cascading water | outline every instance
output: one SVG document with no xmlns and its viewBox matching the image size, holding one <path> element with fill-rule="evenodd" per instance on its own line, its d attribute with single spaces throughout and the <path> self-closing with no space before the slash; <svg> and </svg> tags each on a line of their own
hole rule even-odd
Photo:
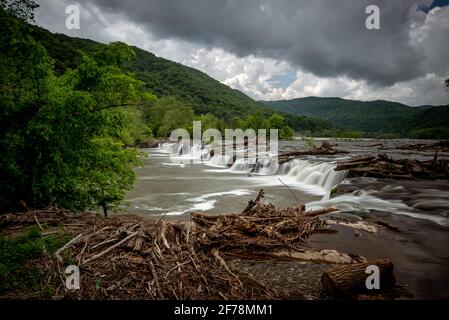
<svg viewBox="0 0 449 320">
<path fill-rule="evenodd" d="M 207 164 L 213 166 L 222 167 L 226 167 L 231 164 L 232 164 L 232 157 L 224 155 L 214 155 Z"/>
<path fill-rule="evenodd" d="M 257 162 L 255 166 L 255 171 L 260 174 L 265 175 L 275 175 L 279 168 L 278 162 L 276 158 L 268 157 L 268 156 L 263 158 L 258 161 Z"/>
<path fill-rule="evenodd" d="M 307 210 L 332 207 L 339 210 L 332 215 L 340 215 L 355 214 L 362 217 L 368 213 L 373 214 L 380 212 L 405 215 L 417 218 L 430 220 L 442 225 L 449 225 L 449 198 L 443 188 L 436 190 L 434 182 L 428 187 L 418 188 L 415 181 L 412 186 L 418 190 L 410 190 L 410 185 L 402 186 L 405 182 L 398 187 L 390 182 L 382 188 L 376 187 L 373 181 L 362 182 L 360 178 L 356 179 L 356 183 L 352 180 L 346 181 L 347 185 L 339 189 L 344 193 L 331 198 L 331 190 L 345 181 L 347 175 L 347 171 L 335 171 L 335 158 L 318 161 L 310 159 L 306 160 L 293 160 L 279 165 L 276 157 L 270 156 L 268 152 L 257 157 L 256 148 L 241 144 L 237 146 L 233 145 L 234 155 L 227 155 L 219 154 L 212 144 L 194 145 L 179 143 L 161 143 L 155 153 L 168 154 L 175 157 L 171 160 L 180 161 L 182 169 L 185 164 L 203 164 L 217 168 L 206 169 L 196 166 L 191 170 L 199 170 L 204 173 L 209 173 L 218 180 L 206 182 L 216 190 L 225 194 L 231 191 L 219 189 L 228 182 L 236 180 L 239 187 L 243 186 L 249 189 L 256 189 L 262 187 L 280 187 L 271 191 L 282 193 L 286 185 L 307 195 L 304 200 Z M 214 205 L 210 199 L 204 203 L 195 204 L 194 210 L 204 210 Z M 226 173 L 234 173 L 233 177 L 229 177 Z M 351 192 L 353 186 L 359 191 Z M 173 165 L 169 162 L 163 162 L 164 165 Z M 316 195 L 322 198 L 309 198 Z M 384 184 L 380 179 L 377 183 Z M 176 178 L 182 183 L 182 178 Z"/>
<path fill-rule="evenodd" d="M 269 176 L 272 175 L 286 176 L 290 178 L 289 181 L 295 181 L 300 184 L 314 186 L 321 188 L 327 193 L 335 186 L 343 182 L 347 175 L 347 171 L 335 171 L 335 165 L 332 163 L 315 163 L 304 160 L 294 160 L 279 166 L 277 159 L 269 157 L 265 157 L 257 161 L 254 159 L 237 159 L 230 169 L 231 171 L 236 172 L 250 173 Z"/>
<path fill-rule="evenodd" d="M 343 182 L 347 175 L 347 171 L 335 171 L 335 165 L 331 163 L 315 163 L 305 160 L 294 160 L 289 163 L 284 164 L 279 170 L 281 174 L 288 171 L 287 175 L 290 177 L 294 177 L 297 181 L 309 185 L 315 185 L 322 188 L 327 191 L 329 191 L 335 186 Z"/>
<path fill-rule="evenodd" d="M 160 143 L 159 146 L 159 151 L 166 153 L 170 153 L 174 152 L 174 148 L 178 145 L 177 144 L 171 143 Z"/>
<path fill-rule="evenodd" d="M 191 159 L 201 159 L 204 164 L 219 167 L 225 167 L 232 164 L 228 171 L 238 173 L 248 173 L 265 176 L 279 175 L 288 177 L 290 182 L 294 181 L 301 185 L 307 185 L 317 187 L 321 189 L 328 194 L 331 189 L 342 182 L 346 177 L 347 171 L 334 171 L 335 165 L 329 162 L 324 162 L 316 163 L 306 160 L 295 160 L 279 165 L 277 158 L 266 155 L 259 158 L 237 158 L 232 165 L 233 157 L 226 155 L 211 155 L 212 146 L 208 145 L 191 145 L 178 143 L 172 144 L 167 144 L 163 143 L 159 148 L 165 152 L 173 152 L 182 158 Z M 240 149 L 236 151 L 242 153 L 244 149 Z"/>
<path fill-rule="evenodd" d="M 241 172 L 248 173 L 253 171 L 256 164 L 256 160 L 255 159 L 251 159 L 239 158 L 241 159 L 236 159 L 232 166 L 230 170 L 234 172 Z"/>
</svg>

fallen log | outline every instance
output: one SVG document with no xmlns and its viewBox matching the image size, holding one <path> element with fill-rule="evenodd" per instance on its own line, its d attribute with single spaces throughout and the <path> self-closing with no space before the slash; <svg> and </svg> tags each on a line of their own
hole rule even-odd
<svg viewBox="0 0 449 320">
<path fill-rule="evenodd" d="M 436 143 L 430 144 L 409 144 L 399 147 L 399 149 L 404 150 L 428 151 L 432 151 L 449 152 L 449 142 L 448 140 L 444 140 Z"/>
<path fill-rule="evenodd" d="M 317 210 L 311 211 L 304 212 L 307 217 L 313 217 L 330 213 L 337 211 L 337 209 L 335 208 L 326 208 Z"/>
<path fill-rule="evenodd" d="M 428 161 L 420 161 L 412 159 L 402 159 L 396 160 L 384 154 L 380 154 L 376 156 L 361 157 L 338 163 L 335 169 L 337 171 L 348 170 L 348 177 L 368 177 L 381 178 L 404 179 L 424 178 L 429 179 L 449 179 L 449 160 L 443 159 L 435 159 Z"/>
<path fill-rule="evenodd" d="M 365 160 L 349 162 L 343 163 L 338 165 L 337 169 L 340 170 L 347 170 L 352 168 L 356 168 L 360 166 L 369 166 L 371 163 L 372 159 L 370 160 Z M 361 169 L 367 169 L 365 167 Z M 369 170 L 369 167 L 368 168 Z"/>
<path fill-rule="evenodd" d="M 304 250 L 303 252 L 285 251 L 280 251 L 269 254 L 264 254 L 269 257 L 280 259 L 305 261 L 312 262 L 320 263 L 339 264 L 352 264 L 366 261 L 366 259 L 360 256 L 338 252 L 337 250 L 327 249 L 319 251 L 311 250 Z"/>
<path fill-rule="evenodd" d="M 395 283 L 395 279 L 393 271 L 393 263 L 385 259 L 380 260 L 373 260 L 362 263 L 339 266 L 324 272 L 321 277 L 321 282 L 324 292 L 334 298 L 342 298 L 374 291 L 367 288 L 366 281 L 371 274 L 372 273 L 366 273 L 368 266 L 376 266 L 379 268 L 380 290 L 387 290 L 392 288 Z M 377 289 L 376 292 L 380 292 Z"/>
<path fill-rule="evenodd" d="M 111 246 L 99 253 L 85 260 L 81 263 L 82 266 L 86 265 L 91 262 L 97 259 L 110 252 L 116 248 L 127 242 L 139 234 L 139 232 L 134 232 L 117 243 Z"/>
<path fill-rule="evenodd" d="M 279 155 L 278 160 L 279 158 L 279 164 L 282 164 L 291 160 L 297 157 L 312 155 L 334 155 L 338 154 L 349 153 L 348 151 L 334 148 L 334 146 L 325 141 L 324 140 L 321 146 L 315 146 L 314 148 L 307 150 L 299 150 Z"/>
<path fill-rule="evenodd" d="M 353 159 L 348 160 L 343 163 L 346 163 L 363 162 L 368 162 L 372 160 L 376 159 L 377 156 L 375 155 L 368 155 L 370 156 L 356 157 Z"/>
</svg>

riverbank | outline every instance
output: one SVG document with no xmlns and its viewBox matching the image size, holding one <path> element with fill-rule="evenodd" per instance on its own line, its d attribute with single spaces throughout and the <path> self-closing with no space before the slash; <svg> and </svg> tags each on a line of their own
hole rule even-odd
<svg viewBox="0 0 449 320">
<path fill-rule="evenodd" d="M 34 288 L 17 286 L 1 293 L 0 298 L 7 299 L 217 299 L 309 299 L 336 298 L 325 294 L 321 284 L 322 274 L 339 265 L 356 265 L 367 261 L 363 257 L 333 250 L 332 246 L 325 249 L 315 247 L 307 239 L 314 234 L 333 237 L 330 225 L 323 217 L 333 209 L 305 211 L 303 206 L 279 209 L 262 201 L 262 192 L 257 199 L 250 202 L 241 213 L 218 216 L 194 214 L 189 221 L 165 221 L 161 219 L 147 219 L 133 215 L 119 215 L 109 218 L 103 218 L 93 214 L 76 215 L 63 210 L 53 209 L 1 216 L 2 239 L 14 239 L 30 228 L 39 228 L 39 238 L 55 237 L 67 239 L 59 247 L 45 248 L 42 253 L 24 261 L 21 270 L 34 269 L 39 276 L 35 279 Z M 72 291 L 66 288 L 64 270 L 69 265 L 77 265 L 80 269 L 80 289 Z M 372 295 L 362 291 L 338 298 L 359 299 L 390 299 L 399 295 L 388 289 L 386 293 Z M 345 225 L 363 232 L 370 227 Z"/>
</svg>

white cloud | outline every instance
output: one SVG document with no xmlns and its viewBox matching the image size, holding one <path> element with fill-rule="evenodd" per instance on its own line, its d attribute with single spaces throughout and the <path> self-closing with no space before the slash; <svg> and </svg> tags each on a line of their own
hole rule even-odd
<svg viewBox="0 0 449 320">
<path fill-rule="evenodd" d="M 157 55 L 201 70 L 214 78 L 259 100 L 268 100 L 289 99 L 307 96 L 335 96 L 344 98 L 364 100 L 382 99 L 396 101 L 411 105 L 434 104 L 449 104 L 449 93 L 444 90 L 442 84 L 444 77 L 449 77 L 449 64 L 445 55 L 448 51 L 449 41 L 444 41 L 449 33 L 449 7 L 441 9 L 434 9 L 424 18 L 418 19 L 410 28 L 410 42 L 412 46 L 421 49 L 427 73 L 414 79 L 396 83 L 390 86 L 383 86 L 362 80 L 356 80 L 344 75 L 327 77 L 320 77 L 296 67 L 285 61 L 256 55 L 238 56 L 222 48 L 203 45 L 171 37 L 162 38 L 152 33 L 146 26 L 131 21 L 118 13 L 102 12 L 92 4 L 81 5 L 81 30 L 65 30 L 65 7 L 69 2 L 62 1 L 40 0 L 42 9 L 37 12 L 37 23 L 55 32 L 65 33 L 71 36 L 90 38 L 101 42 L 122 41 L 149 51 Z M 287 74 L 296 74 L 296 79 L 288 85 L 282 85 L 272 81 L 272 77 L 281 77 Z"/>
</svg>

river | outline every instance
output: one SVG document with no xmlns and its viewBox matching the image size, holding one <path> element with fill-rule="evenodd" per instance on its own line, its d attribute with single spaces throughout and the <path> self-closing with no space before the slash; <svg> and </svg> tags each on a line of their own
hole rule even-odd
<svg viewBox="0 0 449 320">
<path fill-rule="evenodd" d="M 128 192 L 121 208 L 122 211 L 146 216 L 161 216 L 174 219 L 188 219 L 191 212 L 205 212 L 215 214 L 222 214 L 240 212 L 250 199 L 254 199 L 260 189 L 265 189 L 266 200 L 279 207 L 294 206 L 299 202 L 305 204 L 308 209 L 335 207 L 339 211 L 331 215 L 337 219 L 353 222 L 364 220 L 382 221 L 399 228 L 401 233 L 386 231 L 381 234 L 356 233 L 340 228 L 337 236 L 319 235 L 311 237 L 312 245 L 323 248 L 333 248 L 348 252 L 354 252 L 370 258 L 389 258 L 394 262 L 399 283 L 408 285 L 415 298 L 449 298 L 449 181 L 439 181 L 423 180 L 415 181 L 361 178 L 346 179 L 346 171 L 334 172 L 335 163 L 359 155 L 385 153 L 395 158 L 414 158 L 420 160 L 430 159 L 435 155 L 431 152 L 422 152 L 398 149 L 403 145 L 424 142 L 409 140 L 378 140 L 364 139 L 352 140 L 340 139 L 327 141 L 350 153 L 322 157 L 308 156 L 279 166 L 276 161 L 266 160 L 254 168 L 254 164 L 244 159 L 237 160 L 232 166 L 225 165 L 228 159 L 217 155 L 211 157 L 209 148 L 179 146 L 171 143 L 165 143 L 154 149 L 141 149 L 147 156 L 142 158 L 143 166 L 136 169 L 137 179 L 134 189 Z M 279 153 L 305 148 L 305 141 L 300 139 L 279 142 Z M 171 152 L 177 153 L 175 160 L 187 162 L 194 159 L 204 159 L 199 163 L 172 163 Z M 317 145 L 324 139 L 315 139 Z"/>
</svg>

